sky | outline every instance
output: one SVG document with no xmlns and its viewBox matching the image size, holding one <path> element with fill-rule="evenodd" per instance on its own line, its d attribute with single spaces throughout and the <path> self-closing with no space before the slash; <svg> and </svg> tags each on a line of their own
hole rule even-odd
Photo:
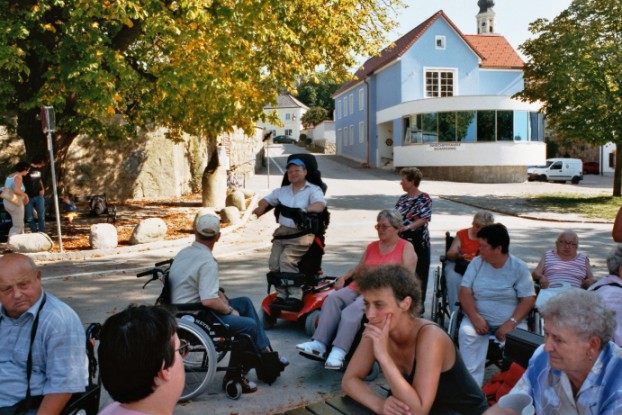
<svg viewBox="0 0 622 415">
<path fill-rule="evenodd" d="M 528 24 L 540 17 L 551 20 L 571 5 L 572 0 L 495 0 L 493 9 L 496 14 L 496 26 L 495 31 L 499 34 L 503 35 L 518 52 L 518 46 L 532 36 L 528 30 Z M 446 14 L 464 34 L 476 34 L 476 16 L 479 11 L 478 0 L 404 0 L 408 7 L 399 13 L 398 21 L 399 25 L 398 29 L 389 35 L 389 40 L 394 41 L 440 10 L 443 10 Z"/>
</svg>

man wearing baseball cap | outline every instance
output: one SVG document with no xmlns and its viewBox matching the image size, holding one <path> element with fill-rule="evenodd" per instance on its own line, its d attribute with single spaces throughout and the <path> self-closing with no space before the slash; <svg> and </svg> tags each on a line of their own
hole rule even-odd
<svg viewBox="0 0 622 415">
<path fill-rule="evenodd" d="M 190 246 L 183 249 L 178 253 L 173 262 L 169 274 L 169 279 L 171 290 L 171 299 L 173 304 L 201 303 L 217 315 L 234 333 L 244 333 L 249 335 L 255 344 L 256 348 L 263 353 L 272 350 L 260 319 L 251 300 L 247 297 L 227 298 L 219 285 L 218 264 L 212 253 L 215 245 L 220 237 L 220 218 L 208 209 L 202 209 L 196 215 L 193 228 L 196 240 Z M 242 380 L 243 394 L 257 391 L 257 385 L 243 376 Z M 240 358 L 239 353 L 232 352 L 229 365 L 234 367 Z M 228 372 L 223 380 L 223 388 L 232 377 Z M 284 368 L 289 362 L 282 356 L 280 360 Z"/>
<path fill-rule="evenodd" d="M 290 184 L 276 189 L 259 201 L 258 206 L 253 212 L 258 218 L 264 214 L 270 206 L 282 205 L 289 208 L 298 208 L 303 212 L 322 213 L 326 206 L 326 201 L 320 187 L 306 181 L 307 169 L 305 164 L 301 159 L 293 158 L 287 163 L 287 177 Z M 280 226 L 275 230 L 271 254 L 269 260 L 269 269 L 273 272 L 284 272 L 299 273 L 298 264 L 313 242 L 315 236 L 312 232 L 297 236 L 300 232 L 294 219 L 283 214 L 286 210 L 281 210 L 278 220 Z M 287 288 L 277 287 L 277 301 L 302 302 L 302 289 L 298 287 L 291 287 Z"/>
</svg>

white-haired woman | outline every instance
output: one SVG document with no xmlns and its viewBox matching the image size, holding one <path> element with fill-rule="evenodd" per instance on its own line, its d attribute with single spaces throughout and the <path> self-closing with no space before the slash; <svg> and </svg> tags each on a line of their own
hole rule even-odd
<svg viewBox="0 0 622 415">
<path fill-rule="evenodd" d="M 473 216 L 472 226 L 458 231 L 451 245 L 446 254 L 447 261 L 445 264 L 445 274 L 447 285 L 447 294 L 449 306 L 452 312 L 457 310 L 458 294 L 463 275 L 472 259 L 478 255 L 480 244 L 477 235 L 478 231 L 483 227 L 494 223 L 494 217 L 490 212 L 484 211 L 479 211 Z"/>
<path fill-rule="evenodd" d="M 591 269 L 589 258 L 584 254 L 578 252 L 579 240 L 578 236 L 573 230 L 566 230 L 559 235 L 556 241 L 556 249 L 547 251 L 541 259 L 535 270 L 532 273 L 534 280 L 538 281 L 541 288 L 547 288 L 566 283 L 570 286 L 580 288 L 586 288 L 595 282 Z"/>
<path fill-rule="evenodd" d="M 363 299 L 359 292 L 355 277 L 357 269 L 361 267 L 371 267 L 387 264 L 398 264 L 404 266 L 414 275 L 417 264 L 417 256 L 411 243 L 399 237 L 398 231 L 402 224 L 402 215 L 394 209 L 385 209 L 378 214 L 376 228 L 378 235 L 378 240 L 369 244 L 357 267 L 350 270 L 338 279 L 335 284 L 335 290 L 330 293 L 323 304 L 318 325 L 311 341 L 295 346 L 301 353 L 315 357 L 322 358 L 326 357 L 328 346 L 333 344 L 325 364 L 325 368 L 337 370 L 343 367 L 345 357 L 351 346 L 360 327 L 364 312 Z"/>
<path fill-rule="evenodd" d="M 616 312 L 617 326 L 612 340 L 618 345 L 622 345 L 622 279 L 620 278 L 622 267 L 622 245 L 617 245 L 610 253 L 606 259 L 609 275 L 599 280 L 588 288 L 597 293 L 602 299 L 605 305 Z"/>
<path fill-rule="evenodd" d="M 622 413 L 622 350 L 614 343 L 610 341 L 616 326 L 615 312 L 606 307 L 601 298 L 592 292 L 576 288 L 571 288 L 549 299 L 540 310 L 545 323 L 544 328 L 545 344 L 539 347 L 531 358 L 526 372 L 509 394 L 522 393 L 532 396 L 536 414 L 556 415 L 583 414 L 613 415 Z M 514 411 L 494 406 L 486 414 L 514 414 Z"/>
</svg>

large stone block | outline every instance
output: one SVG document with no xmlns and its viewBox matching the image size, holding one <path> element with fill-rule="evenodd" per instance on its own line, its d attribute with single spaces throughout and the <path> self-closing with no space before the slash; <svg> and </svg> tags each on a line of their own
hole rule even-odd
<svg viewBox="0 0 622 415">
<path fill-rule="evenodd" d="M 138 244 L 154 242 L 162 240 L 166 237 L 167 231 L 167 225 L 161 218 L 150 218 L 141 221 L 137 224 L 130 238 L 130 244 L 134 245 Z"/>
<path fill-rule="evenodd" d="M 89 240 L 90 245 L 92 249 L 105 249 L 116 248 L 118 244 L 118 236 L 117 231 L 114 225 L 106 223 L 99 223 L 91 226 Z"/>
<path fill-rule="evenodd" d="M 9 238 L 8 245 L 11 250 L 15 252 L 25 253 L 29 253 L 49 251 L 53 248 L 54 244 L 51 238 L 46 233 L 32 233 L 28 234 L 22 234 L 14 235 Z"/>
<path fill-rule="evenodd" d="M 233 206 L 228 206 L 220 211 L 221 223 L 226 224 L 230 224 L 234 225 L 239 223 L 241 220 L 240 215 L 240 211 L 237 207 Z"/>
<path fill-rule="evenodd" d="M 245 194 L 240 190 L 234 190 L 228 194 L 226 201 L 226 207 L 232 206 L 236 207 L 240 211 L 244 211 L 246 207 L 245 204 Z"/>
</svg>

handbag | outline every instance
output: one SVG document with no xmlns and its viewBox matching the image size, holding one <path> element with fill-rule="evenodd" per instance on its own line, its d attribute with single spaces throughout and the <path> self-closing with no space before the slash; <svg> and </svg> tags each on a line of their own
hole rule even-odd
<svg viewBox="0 0 622 415">
<path fill-rule="evenodd" d="M 455 272 L 461 275 L 464 275 L 470 262 L 464 259 L 459 259 L 455 261 L 455 266 L 454 268 Z"/>
<path fill-rule="evenodd" d="M 3 189 L 0 195 L 1 198 L 6 200 L 16 205 L 19 205 L 21 201 L 18 195 L 14 193 L 14 192 L 11 188 L 7 187 L 3 187 Z"/>
</svg>

